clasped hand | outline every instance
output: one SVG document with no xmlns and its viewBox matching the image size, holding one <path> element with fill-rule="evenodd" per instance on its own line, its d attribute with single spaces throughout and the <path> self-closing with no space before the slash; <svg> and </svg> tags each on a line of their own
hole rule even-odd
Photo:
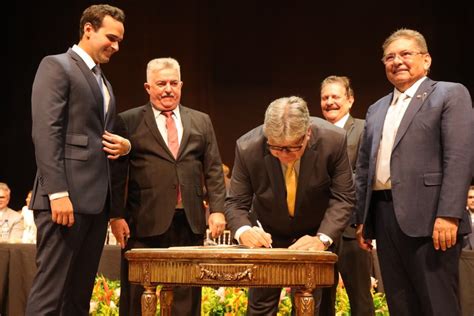
<svg viewBox="0 0 474 316">
<path fill-rule="evenodd" d="M 118 135 L 105 131 L 102 137 L 103 139 L 102 144 L 104 145 L 103 150 L 109 154 L 107 157 L 110 159 L 114 160 L 118 158 L 123 155 L 125 155 L 130 151 L 131 147 L 129 140 Z"/>
</svg>

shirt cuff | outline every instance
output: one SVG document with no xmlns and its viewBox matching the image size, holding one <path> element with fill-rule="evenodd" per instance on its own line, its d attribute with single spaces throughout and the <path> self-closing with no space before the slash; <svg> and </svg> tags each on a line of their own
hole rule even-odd
<svg viewBox="0 0 474 316">
<path fill-rule="evenodd" d="M 240 238 L 241 234 L 250 229 L 251 229 L 251 226 L 247 225 L 243 226 L 238 229 L 237 230 L 235 234 L 234 235 L 234 240 L 235 238 L 240 245 Z"/>
<path fill-rule="evenodd" d="M 69 195 L 67 191 L 62 191 L 64 192 L 59 192 L 51 194 L 48 194 L 50 202 L 52 200 L 53 200 L 65 197 L 68 197 Z"/>
<path fill-rule="evenodd" d="M 317 235 L 323 236 L 327 238 L 329 241 L 331 246 L 333 243 L 332 237 L 331 239 L 328 235 L 327 235 L 323 233 L 318 233 Z"/>
</svg>

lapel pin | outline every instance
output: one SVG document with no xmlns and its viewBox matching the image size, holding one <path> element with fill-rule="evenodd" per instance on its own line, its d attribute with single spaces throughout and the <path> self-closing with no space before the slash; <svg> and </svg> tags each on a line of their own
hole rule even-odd
<svg viewBox="0 0 474 316">
<path fill-rule="evenodd" d="M 425 91 L 422 95 L 417 95 L 416 98 L 419 99 L 421 98 L 423 102 L 426 98 L 427 94 Z"/>
</svg>

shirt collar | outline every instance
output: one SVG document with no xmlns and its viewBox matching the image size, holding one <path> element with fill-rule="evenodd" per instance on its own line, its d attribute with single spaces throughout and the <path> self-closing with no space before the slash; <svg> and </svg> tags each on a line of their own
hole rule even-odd
<svg viewBox="0 0 474 316">
<path fill-rule="evenodd" d="M 335 126 L 342 128 L 344 128 L 345 125 L 348 119 L 350 114 L 348 113 L 350 112 L 346 113 L 346 115 L 344 115 L 341 119 L 334 123 Z"/>
<path fill-rule="evenodd" d="M 404 92 L 404 94 L 411 98 L 413 98 L 421 83 L 428 77 L 424 76 L 418 80 L 409 88 Z M 394 89 L 394 95 L 393 100 L 397 100 L 399 95 L 402 93 L 403 92 L 401 92 L 395 88 Z"/>
<path fill-rule="evenodd" d="M 91 71 L 96 65 L 91 56 L 85 51 L 82 48 L 75 44 L 74 46 L 73 44 L 72 50 L 77 53 L 86 64 Z"/>
<path fill-rule="evenodd" d="M 178 105 L 175 109 L 172 110 L 173 114 L 177 117 L 176 118 L 180 120 L 180 108 L 179 104 Z M 161 113 L 165 111 L 163 111 L 159 110 L 154 107 L 152 103 L 152 109 L 156 120 L 156 118 L 158 118 Z"/>
</svg>

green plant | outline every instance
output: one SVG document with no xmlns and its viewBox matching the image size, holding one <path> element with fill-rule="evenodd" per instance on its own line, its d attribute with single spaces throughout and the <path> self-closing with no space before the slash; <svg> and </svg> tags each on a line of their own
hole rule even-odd
<svg viewBox="0 0 474 316">
<path fill-rule="evenodd" d="M 239 288 L 221 287 L 217 289 L 209 287 L 202 287 L 202 316 L 246 316 L 248 288 Z M 120 292 L 120 282 L 109 280 L 101 275 L 97 275 L 91 301 L 89 315 L 96 316 L 118 316 L 118 311 Z M 344 286 L 340 284 L 337 289 L 336 296 L 336 316 L 351 316 L 349 300 Z M 287 316 L 291 315 L 292 305 L 290 295 L 290 288 L 282 288 L 277 316 Z M 376 293 L 373 288 L 371 291 L 373 297 L 376 316 L 389 316 L 389 311 L 384 293 Z M 156 316 L 160 314 L 159 298 L 158 300 Z M 162 286 L 158 286 L 156 292 L 158 297 Z"/>
<path fill-rule="evenodd" d="M 120 281 L 115 281 L 109 280 L 102 275 L 97 275 L 96 277 L 92 295 L 90 305 L 89 315 L 96 316 L 114 316 L 118 315 L 118 310 L 120 294 Z"/>
</svg>

